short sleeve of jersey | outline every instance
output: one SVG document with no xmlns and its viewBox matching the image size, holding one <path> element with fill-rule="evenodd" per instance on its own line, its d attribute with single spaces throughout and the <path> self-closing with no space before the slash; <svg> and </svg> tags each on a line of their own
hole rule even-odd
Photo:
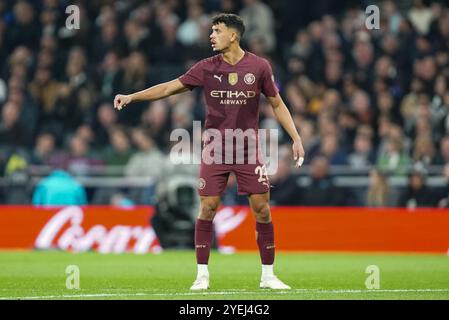
<svg viewBox="0 0 449 320">
<path fill-rule="evenodd" d="M 199 61 L 189 69 L 186 73 L 179 77 L 180 82 L 185 86 L 191 90 L 195 88 L 196 87 L 202 87 L 203 85 L 203 65 L 204 65 L 203 61 Z"/>
<path fill-rule="evenodd" d="M 262 81 L 261 90 L 263 94 L 267 97 L 273 97 L 277 95 L 279 91 L 274 81 L 274 77 L 271 66 L 268 62 L 269 61 L 264 60 L 262 74 Z"/>
</svg>

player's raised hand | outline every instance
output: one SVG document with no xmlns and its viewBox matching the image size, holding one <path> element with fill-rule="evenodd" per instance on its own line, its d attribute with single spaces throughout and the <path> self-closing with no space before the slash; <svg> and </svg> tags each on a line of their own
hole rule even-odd
<svg viewBox="0 0 449 320">
<path fill-rule="evenodd" d="M 115 96 L 114 103 L 114 108 L 120 110 L 132 102 L 132 100 L 130 96 L 128 95 L 123 95 L 119 94 Z"/>
<path fill-rule="evenodd" d="M 304 161 L 305 152 L 302 144 L 300 140 L 293 142 L 292 149 L 295 162 L 296 160 L 295 167 L 301 167 Z"/>
</svg>

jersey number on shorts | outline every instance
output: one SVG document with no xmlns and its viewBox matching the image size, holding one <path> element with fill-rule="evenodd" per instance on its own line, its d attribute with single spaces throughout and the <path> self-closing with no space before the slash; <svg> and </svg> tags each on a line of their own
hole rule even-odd
<svg viewBox="0 0 449 320">
<path fill-rule="evenodd" d="M 269 186 L 268 183 L 268 177 L 267 170 L 265 165 L 261 166 L 257 166 L 255 169 L 255 173 L 258 174 L 259 174 L 258 182 L 259 182 L 265 185 Z"/>
</svg>

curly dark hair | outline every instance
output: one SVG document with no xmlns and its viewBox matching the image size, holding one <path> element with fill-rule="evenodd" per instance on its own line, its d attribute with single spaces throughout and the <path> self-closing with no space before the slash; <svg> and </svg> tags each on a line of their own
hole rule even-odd
<svg viewBox="0 0 449 320">
<path fill-rule="evenodd" d="M 243 21 L 241 17 L 235 14 L 221 13 L 212 17 L 212 25 L 216 25 L 221 23 L 225 24 L 228 28 L 233 28 L 237 30 L 240 36 L 240 38 L 242 37 L 245 31 L 245 26 Z"/>
</svg>

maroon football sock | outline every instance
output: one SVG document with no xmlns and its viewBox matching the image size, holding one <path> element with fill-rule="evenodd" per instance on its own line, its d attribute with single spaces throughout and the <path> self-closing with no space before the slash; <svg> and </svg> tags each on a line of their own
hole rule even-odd
<svg viewBox="0 0 449 320">
<path fill-rule="evenodd" d="M 275 254 L 274 235 L 273 223 L 262 223 L 256 222 L 257 239 L 262 265 L 272 265 L 274 261 Z"/>
<path fill-rule="evenodd" d="M 212 221 L 197 219 L 195 226 L 195 244 L 197 264 L 208 264 L 209 257 L 211 248 L 212 239 L 213 225 Z"/>
</svg>

